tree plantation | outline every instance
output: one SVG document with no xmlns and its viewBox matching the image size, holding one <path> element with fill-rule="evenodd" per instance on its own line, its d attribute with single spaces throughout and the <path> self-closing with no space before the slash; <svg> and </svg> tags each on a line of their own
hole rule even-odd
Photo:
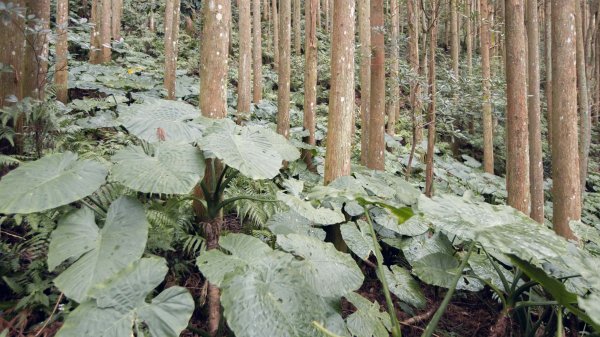
<svg viewBox="0 0 600 337">
<path fill-rule="evenodd" d="M 600 336 L 600 1 L 591 0 L 0 0 L 0 337 L 409 337 Z"/>
</svg>

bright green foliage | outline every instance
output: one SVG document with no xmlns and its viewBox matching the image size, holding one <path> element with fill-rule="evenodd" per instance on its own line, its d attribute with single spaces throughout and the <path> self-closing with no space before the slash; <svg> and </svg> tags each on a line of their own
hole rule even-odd
<svg viewBox="0 0 600 337">
<path fill-rule="evenodd" d="M 177 142 L 194 142 L 200 139 L 202 135 L 201 127 L 198 124 L 190 122 L 200 114 L 199 110 L 193 106 L 183 102 L 146 98 L 143 104 L 134 104 L 130 106 L 119 106 L 120 115 L 119 120 L 126 129 L 131 133 L 148 142 L 154 143 L 160 141 L 159 129 L 162 129 L 166 140 Z"/>
<path fill-rule="evenodd" d="M 111 158 L 115 164 L 111 171 L 111 178 L 133 190 L 146 193 L 169 194 L 189 194 L 198 183 L 204 175 L 205 167 L 204 158 L 201 152 L 193 146 L 184 143 L 162 142 L 151 147 L 148 154 L 141 146 L 130 146 L 119 151 Z"/>
<path fill-rule="evenodd" d="M 356 307 L 357 311 L 346 318 L 348 328 L 352 335 L 358 337 L 388 337 L 391 329 L 391 323 L 389 314 L 386 312 L 381 312 L 379 303 L 375 302 L 376 303 L 371 302 L 357 293 L 352 292 L 344 296 L 351 303 Z"/>
<path fill-rule="evenodd" d="M 131 263 L 138 260 L 143 254 L 148 234 L 148 226 L 143 207 L 137 200 L 126 197 L 121 197 L 110 205 L 104 226 L 100 230 L 96 225 L 93 212 L 88 208 L 84 208 L 71 212 L 61 219 L 57 228 L 52 234 L 48 256 L 48 265 L 51 272 L 61 263 L 69 259 L 77 259 L 74 263 L 55 279 L 56 286 L 69 297 L 80 303 L 89 298 L 89 292 L 94 286 L 110 277 Z"/>
<path fill-rule="evenodd" d="M 391 266 L 391 270 L 386 267 L 384 273 L 391 293 L 392 293 L 402 301 L 407 303 L 417 308 L 423 308 L 426 304 L 426 299 L 417 282 L 411 275 L 409 271 L 399 266 L 395 265 Z"/>
<path fill-rule="evenodd" d="M 269 137 L 265 136 L 267 131 L 259 131 L 255 128 L 243 127 L 238 126 L 230 120 L 226 119 L 217 123 L 206 132 L 210 133 L 200 141 L 201 148 L 219 158 L 227 165 L 239 171 L 244 175 L 253 179 L 270 179 L 278 175 L 284 158 L 278 151 L 279 147 L 286 147 L 287 141 L 283 138 Z"/>
<path fill-rule="evenodd" d="M 107 169 L 100 163 L 88 160 L 77 160 L 78 156 L 70 152 L 50 155 L 36 161 L 23 164 L 18 168 L 8 174 L 0 180 L 0 213 L 30 213 L 43 211 L 65 205 L 83 198 L 91 194 L 104 184 L 107 173 Z"/>
<path fill-rule="evenodd" d="M 426 283 L 446 288 L 450 288 L 452 284 L 452 281 L 458 271 L 459 263 L 453 256 L 440 253 L 435 253 L 426 256 L 416 261 L 412 265 L 413 269 L 413 273 Z"/>
<path fill-rule="evenodd" d="M 340 252 L 330 243 L 324 243 L 315 238 L 294 234 L 280 235 L 277 238 L 277 244 L 284 250 L 303 258 L 305 262 L 305 267 L 298 271 L 304 274 L 307 281 L 319 295 L 331 297 L 340 296 L 344 295 L 351 291 L 358 289 L 362 284 L 364 277 L 360 269 L 354 260 L 350 255 Z"/>
<path fill-rule="evenodd" d="M 96 287 L 93 292 L 92 297 L 84 302 L 72 312 L 59 332 L 56 337 L 77 337 L 86 336 L 109 337 L 128 337 L 133 335 L 132 329 L 138 330 L 142 322 L 146 324 L 152 337 L 177 337 L 187 325 L 194 309 L 194 302 L 188 291 L 181 287 L 171 287 L 162 292 L 149 303 L 144 300 L 148 294 L 162 282 L 168 270 L 165 259 L 159 258 L 145 258 L 137 261 Z"/>
<path fill-rule="evenodd" d="M 321 297 L 322 290 L 309 283 L 324 285 L 331 274 L 321 274 L 323 269 L 313 269 L 309 259 L 300 262 L 293 255 L 273 250 L 256 238 L 241 234 L 230 234 L 220 238 L 220 246 L 229 251 L 231 255 L 212 251 L 202 254 L 197 261 L 198 266 L 204 275 L 213 283 L 220 284 L 222 292 L 221 299 L 228 325 L 238 337 L 271 336 L 287 336 L 302 337 L 321 336 L 314 328 L 312 321 L 322 322 L 328 329 L 343 334 L 343 323 L 339 314 L 335 312 L 326 298 L 336 298 L 331 294 Z M 314 246 L 322 250 L 335 249 L 315 239 L 300 236 L 292 242 L 291 238 L 286 240 L 292 244 L 314 240 Z M 327 255 L 331 262 L 345 265 L 351 261 L 357 267 L 352 259 L 336 252 L 331 252 Z M 308 275 L 308 269 L 320 274 Z M 335 281 L 329 280 L 331 286 Z"/>
</svg>

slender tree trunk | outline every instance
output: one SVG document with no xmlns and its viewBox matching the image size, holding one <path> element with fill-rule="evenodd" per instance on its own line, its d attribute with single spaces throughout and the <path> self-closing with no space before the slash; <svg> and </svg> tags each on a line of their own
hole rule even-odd
<svg viewBox="0 0 600 337">
<path fill-rule="evenodd" d="M 481 23 L 480 21 L 481 58 L 483 89 L 483 133 L 484 171 L 491 174 L 494 174 L 494 155 L 493 132 L 493 124 L 491 98 L 491 81 L 490 50 L 490 25 L 488 0 L 480 0 L 481 11 L 480 15 Z"/>
<path fill-rule="evenodd" d="M 325 31 L 328 32 L 330 31 L 330 2 L 335 0 L 324 0 L 325 2 L 324 1 L 325 27 Z"/>
<path fill-rule="evenodd" d="M 112 36 L 113 40 L 118 41 L 122 39 L 121 32 L 121 23 L 123 11 L 123 0 L 112 0 Z"/>
<path fill-rule="evenodd" d="M 361 164 L 366 166 L 368 161 L 369 123 L 370 96 L 371 74 L 371 41 L 370 18 L 370 7 L 369 0 L 358 0 L 358 24 L 360 48 L 359 47 L 360 59 L 360 72 L 361 104 L 360 108 L 361 118 Z"/>
<path fill-rule="evenodd" d="M 587 177 L 588 165 L 588 155 L 590 150 L 591 134 L 591 118 L 589 110 L 587 77 L 586 72 L 585 48 L 584 25 L 582 18 L 582 11 L 579 0 L 576 0 L 577 5 L 575 9 L 576 21 L 576 44 L 577 72 L 578 94 L 579 117 L 580 123 L 579 158 L 581 193 L 585 192 L 585 185 Z"/>
<path fill-rule="evenodd" d="M 101 22 L 100 38 L 101 46 L 101 63 L 107 63 L 111 61 L 111 54 L 112 50 L 111 45 L 111 34 L 112 12 L 112 4 L 111 0 L 101 0 L 102 5 L 101 10 L 101 20 L 98 21 Z"/>
<path fill-rule="evenodd" d="M 167 92 L 167 99 L 174 100 L 176 99 L 176 72 L 177 68 L 178 46 L 179 21 L 180 7 L 180 0 L 167 0 L 165 10 L 165 21 L 164 25 L 165 35 L 165 66 L 164 85 Z"/>
<path fill-rule="evenodd" d="M 50 0 L 26 0 L 27 12 L 28 15 L 34 15 L 35 17 L 29 24 L 30 33 L 26 33 L 25 38 L 24 77 L 23 86 L 23 95 L 31 97 L 38 100 L 43 100 L 45 96 L 45 91 L 46 79 L 48 71 L 49 30 L 50 12 Z"/>
<path fill-rule="evenodd" d="M 24 34 L 15 31 L 24 31 L 22 11 L 11 12 L 9 17 L 0 21 L 0 41 L 2 41 L 2 48 L 0 48 L 0 63 L 8 67 L 10 67 L 11 71 L 4 71 L 0 72 L 0 108 L 7 106 L 10 102 L 6 99 L 14 95 L 20 101 L 23 97 L 22 91 L 23 73 Z M 17 7 L 22 9 L 24 2 L 23 0 L 12 2 Z"/>
<path fill-rule="evenodd" d="M 302 140 L 306 143 L 312 145 L 316 145 L 315 136 L 315 128 L 317 85 L 317 60 L 318 42 L 316 34 L 317 27 L 318 5 L 318 0 L 307 0 L 305 3 L 306 38 L 305 39 L 305 61 L 304 106 L 304 119 L 303 123 L 304 129 L 308 131 L 308 136 Z M 311 150 L 303 150 L 303 158 L 309 169 L 314 170 L 313 158 Z"/>
<path fill-rule="evenodd" d="M 546 45 L 545 53 L 546 83 L 545 90 L 547 102 L 547 109 L 546 116 L 548 133 L 547 134 L 547 139 L 549 147 L 552 148 L 553 128 L 553 119 L 552 115 L 553 109 L 553 98 L 552 91 L 553 93 L 552 66 L 552 43 L 551 4 L 551 0 L 545 0 L 545 47 Z"/>
<path fill-rule="evenodd" d="M 506 0 L 506 49 L 507 117 L 506 129 L 507 139 L 507 180 L 508 204 L 526 214 L 530 215 L 530 194 L 529 157 L 529 146 L 527 100 L 527 73 L 524 16 L 524 0 Z"/>
<path fill-rule="evenodd" d="M 371 38 L 372 46 L 371 69 L 371 87 L 369 118 L 369 146 L 367 167 L 376 170 L 384 170 L 385 166 L 385 144 L 384 140 L 385 124 L 385 62 L 384 15 L 383 0 L 370 0 L 371 22 Z"/>
<path fill-rule="evenodd" d="M 280 60 L 279 61 L 278 94 L 277 132 L 287 138 L 289 137 L 290 123 L 290 64 L 291 42 L 291 0 L 283 0 L 280 4 L 280 16 L 279 49 Z"/>
<path fill-rule="evenodd" d="M 354 107 L 354 60 L 355 18 L 355 2 L 335 0 L 333 11 L 333 30 L 331 62 L 331 85 L 329 101 L 328 132 L 325 163 L 324 183 L 327 184 L 342 176 L 348 176 L 351 172 L 351 165 L 352 131 Z M 334 244 L 338 250 L 347 251 L 347 247 L 341 235 L 339 225 L 328 227 L 328 240 Z"/>
<path fill-rule="evenodd" d="M 277 72 L 279 68 L 279 62 L 280 58 L 279 53 L 279 34 L 280 28 L 279 21 L 279 17 L 277 4 L 277 0 L 272 0 L 272 7 L 273 27 L 273 31 L 274 59 L 274 68 Z"/>
<path fill-rule="evenodd" d="M 58 0 L 57 5 L 56 22 L 57 26 L 56 49 L 56 59 L 54 80 L 56 88 L 56 98 L 63 103 L 67 103 L 68 99 L 68 33 L 69 11 L 69 0 Z"/>
<path fill-rule="evenodd" d="M 457 6 L 457 0 L 451 0 L 450 3 L 451 17 L 450 21 L 451 35 L 451 45 L 452 65 L 452 69 L 453 73 L 457 81 L 459 76 L 459 54 L 460 50 L 459 39 L 458 13 Z"/>
<path fill-rule="evenodd" d="M 553 186 L 553 223 L 554 229 L 559 235 L 569 238 L 575 238 L 569 226 L 569 221 L 581 219 L 580 172 L 578 166 L 579 160 L 578 145 L 577 108 L 577 74 L 575 65 L 577 61 L 576 56 L 576 1 L 552 0 L 552 68 L 553 80 L 561 85 L 553 86 L 553 126 L 561 125 L 553 130 L 552 154 Z"/>
<path fill-rule="evenodd" d="M 472 77 L 473 73 L 473 66 L 472 62 L 473 56 L 473 36 L 472 21 L 473 11 L 472 4 L 472 0 L 466 0 L 465 4 L 466 20 L 466 36 L 465 40 L 466 44 L 467 64 L 467 72 L 469 77 Z"/>
<path fill-rule="evenodd" d="M 412 163 L 417 144 L 421 141 L 421 131 L 420 120 L 422 117 L 421 89 L 419 77 L 420 73 L 419 46 L 419 32 L 420 28 L 419 21 L 419 4 L 417 0 L 407 0 L 408 24 L 408 46 L 409 60 L 411 69 L 410 92 L 411 117 L 412 129 L 412 141 L 406 173 L 407 179 L 411 174 Z"/>
<path fill-rule="evenodd" d="M 155 16 L 155 0 L 151 0 L 151 4 L 150 15 L 149 19 L 148 26 L 150 32 L 154 33 L 156 29 Z"/>
<path fill-rule="evenodd" d="M 541 131 L 540 85 L 539 46 L 539 26 L 537 0 L 527 0 L 527 18 L 528 64 L 528 93 L 529 141 L 530 183 L 531 205 L 531 218 L 539 223 L 543 223 L 544 219 L 544 192 L 543 161 Z"/>
<path fill-rule="evenodd" d="M 429 80 L 429 96 L 430 100 L 428 110 L 428 136 L 426 160 L 426 178 L 425 195 L 431 198 L 433 195 L 433 182 L 434 150 L 436 135 L 436 65 L 435 58 L 437 46 L 437 21 L 438 19 L 437 0 L 431 0 L 431 21 L 429 43 L 429 72 L 428 76 Z"/>
<path fill-rule="evenodd" d="M 594 125 L 598 125 L 600 118 L 600 11 L 596 11 L 596 22 L 595 55 L 595 81 L 596 85 L 594 94 L 596 98 L 595 103 L 595 112 L 593 118 Z"/>
<path fill-rule="evenodd" d="M 261 21 L 261 5 L 260 0 L 253 0 L 253 45 L 252 49 L 253 55 L 253 100 L 255 104 L 259 103 L 262 98 L 262 44 Z M 267 7 L 263 9 L 267 12 Z"/>
<path fill-rule="evenodd" d="M 101 63 L 101 39 L 100 41 L 101 33 L 101 23 L 100 19 L 101 15 L 100 11 L 101 7 L 100 0 L 92 0 L 91 15 L 90 22 L 91 20 L 92 26 L 90 37 L 90 45 L 89 62 L 92 64 L 97 64 Z"/>
<path fill-rule="evenodd" d="M 301 0 L 293 0 L 294 9 L 293 13 L 294 17 L 293 18 L 294 28 L 293 26 L 294 32 L 294 53 L 297 55 L 301 55 L 301 46 L 302 42 L 301 31 Z"/>
<path fill-rule="evenodd" d="M 239 18 L 239 48 L 238 89 L 237 112 L 238 115 L 236 120 L 239 125 L 249 116 L 251 100 L 251 72 L 252 48 L 251 25 L 251 0 L 247 0 L 245 1 L 240 1 L 238 6 Z"/>
<path fill-rule="evenodd" d="M 395 135 L 396 116 L 398 115 L 399 107 L 400 91 L 399 68 L 400 64 L 399 55 L 400 52 L 399 47 L 399 17 L 400 13 L 399 8 L 399 0 L 390 0 L 391 32 L 391 58 L 390 77 L 389 81 L 390 87 L 390 99 L 388 106 L 387 117 L 388 115 L 387 132 L 390 135 Z"/>
</svg>

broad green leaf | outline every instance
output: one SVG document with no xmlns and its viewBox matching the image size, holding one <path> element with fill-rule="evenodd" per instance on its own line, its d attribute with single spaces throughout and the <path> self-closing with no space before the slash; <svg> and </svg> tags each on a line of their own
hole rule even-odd
<svg viewBox="0 0 600 337">
<path fill-rule="evenodd" d="M 499 275 L 497 271 L 492 264 L 487 256 L 483 254 L 476 254 L 472 253 L 468 262 L 471 269 L 476 276 L 491 283 L 493 285 L 502 290 L 506 290 Z M 510 283 L 514 277 L 512 273 L 504 268 L 501 264 L 497 263 L 497 267 L 503 275 L 505 279 Z"/>
<path fill-rule="evenodd" d="M 87 299 L 89 290 L 95 285 L 105 280 L 141 257 L 144 251 L 148 233 L 148 225 L 143 207 L 137 200 L 126 197 L 121 197 L 112 203 L 109 209 L 104 226 L 101 230 L 95 225 L 91 211 L 86 208 L 71 213 L 61 220 L 56 230 L 52 233 L 49 252 L 48 264 L 51 270 L 67 258 L 76 258 L 77 260 L 54 280 L 57 287 L 69 297 L 80 303 Z"/>
<path fill-rule="evenodd" d="M 153 154 L 147 154 L 141 146 L 129 146 L 117 152 L 111 159 L 115 164 L 111 171 L 111 178 L 116 181 L 133 190 L 145 193 L 168 194 L 189 194 L 198 183 L 204 175 L 205 163 L 202 153 L 192 145 L 181 143 L 166 142 L 157 144 L 152 148 Z"/>
<path fill-rule="evenodd" d="M 369 230 L 368 224 L 364 220 L 359 220 L 356 224 L 352 222 L 344 224 L 340 227 L 343 239 L 346 243 L 352 252 L 362 259 L 367 260 L 371 253 L 374 252 L 374 246 L 372 237 Z"/>
<path fill-rule="evenodd" d="M 446 235 L 440 232 L 436 232 L 433 236 L 429 236 L 429 234 L 425 234 L 413 237 L 402 241 L 400 245 L 399 245 L 408 261 L 411 265 L 416 261 L 428 255 L 436 253 L 441 253 L 447 255 L 453 255 L 455 250 Z"/>
<path fill-rule="evenodd" d="M 278 235 L 277 239 L 277 243 L 282 249 L 291 253 L 304 259 L 305 266 L 299 271 L 303 273 L 307 281 L 318 294 L 323 296 L 330 297 L 341 296 L 359 288 L 363 284 L 364 277 L 360 269 L 354 260 L 350 255 L 340 252 L 330 243 L 324 243 L 315 238 L 296 234 L 291 234 L 287 235 Z"/>
<path fill-rule="evenodd" d="M 412 265 L 412 272 L 424 282 L 428 284 L 446 288 L 450 288 L 452 285 L 452 281 L 458 271 L 459 265 L 459 261 L 454 258 L 453 256 L 441 253 L 435 253 L 426 256 L 416 261 Z"/>
<path fill-rule="evenodd" d="M 579 297 L 578 302 L 579 306 L 586 311 L 587 315 L 593 320 L 597 327 L 600 325 L 600 294 L 596 292 L 591 294 L 585 298 Z"/>
<path fill-rule="evenodd" d="M 26 163 L 9 173 L 0 180 L 0 213 L 28 213 L 39 212 L 65 205 L 83 198 L 95 192 L 105 181 L 107 170 L 102 164 L 89 160 L 77 160 L 78 156 L 70 152 L 50 155 L 36 161 Z"/>
<path fill-rule="evenodd" d="M 292 234 L 292 233 L 315 237 L 323 241 L 325 238 L 326 234 L 324 230 L 318 227 L 314 227 L 312 222 L 301 216 L 296 211 L 290 211 L 274 214 L 268 221 L 266 225 L 273 234 L 279 235 Z"/>
<path fill-rule="evenodd" d="M 272 258 L 268 269 L 249 269 L 243 273 L 237 273 L 229 274 L 224 281 L 222 289 L 221 302 L 228 325 L 237 337 L 273 336 L 284 337 L 321 337 L 312 324 L 313 321 L 321 321 L 325 318 L 334 315 L 331 309 L 324 299 L 313 292 L 313 288 L 306 283 L 297 271 L 300 263 L 287 254 L 279 255 Z"/>
<path fill-rule="evenodd" d="M 284 137 L 269 128 L 256 125 L 248 126 L 250 132 L 257 131 L 267 139 L 269 140 L 273 147 L 285 161 L 294 161 L 300 158 L 300 151 L 293 145 Z"/>
<path fill-rule="evenodd" d="M 247 127 L 243 127 L 237 126 L 232 120 L 223 120 L 210 129 L 210 133 L 200 141 L 201 148 L 208 151 L 221 160 L 227 165 L 239 171 L 244 175 L 253 179 L 271 179 L 278 175 L 282 164 L 283 158 L 274 147 L 273 140 L 268 138 L 262 133 Z"/>
<path fill-rule="evenodd" d="M 402 301 L 411 305 L 417 308 L 423 308 L 426 304 L 426 299 L 416 280 L 411 275 L 409 271 L 399 266 L 395 265 L 391 266 L 391 270 L 386 267 L 384 269 L 384 274 L 388 284 L 390 292 L 392 293 Z"/>
<path fill-rule="evenodd" d="M 341 212 L 321 207 L 322 208 L 314 208 L 310 202 L 301 199 L 295 196 L 287 194 L 281 191 L 277 192 L 277 198 L 293 210 L 315 224 L 323 225 L 327 225 L 345 222 L 345 217 Z"/>
<path fill-rule="evenodd" d="M 374 303 L 356 293 L 352 292 L 344 296 L 351 303 L 356 307 L 356 311 L 346 318 L 348 328 L 353 336 L 358 337 L 388 337 L 391 329 L 391 321 L 388 312 L 380 312 L 380 304 L 376 302 Z"/>
<path fill-rule="evenodd" d="M 220 238 L 219 243 L 222 248 L 228 250 L 232 255 L 228 255 L 218 250 L 210 250 L 203 253 L 197 258 L 196 262 L 198 267 L 205 277 L 209 279 L 211 283 L 221 287 L 223 280 L 227 274 L 234 271 L 238 268 L 242 268 L 252 266 L 256 267 L 272 249 L 258 238 L 242 234 L 229 234 Z"/>
<path fill-rule="evenodd" d="M 190 294 L 185 288 L 177 287 L 168 288 L 156 297 L 149 304 L 145 300 L 146 296 L 157 286 L 162 282 L 168 270 L 164 258 L 144 258 L 130 265 L 96 288 L 94 294 L 95 299 L 91 298 L 81 304 L 69 315 L 56 337 L 74 337 L 87 336 L 110 337 L 129 337 L 133 335 L 132 329 L 143 322 L 147 325 L 152 337 L 177 337 L 187 325 L 194 309 L 194 302 Z"/>
<path fill-rule="evenodd" d="M 162 129 L 162 133 L 167 141 L 192 143 L 198 140 L 202 135 L 201 126 L 191 121 L 200 115 L 200 111 L 195 107 L 183 102 L 150 98 L 146 98 L 143 104 L 134 104 L 130 106 L 119 106 L 119 120 L 128 131 L 141 139 L 154 143 L 160 141 L 159 129 Z"/>
</svg>

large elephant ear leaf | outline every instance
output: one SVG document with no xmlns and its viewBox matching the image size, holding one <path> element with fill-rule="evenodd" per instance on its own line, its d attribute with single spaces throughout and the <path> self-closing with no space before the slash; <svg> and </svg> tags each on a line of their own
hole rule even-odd
<svg viewBox="0 0 600 337">
<path fill-rule="evenodd" d="M 102 164 L 89 160 L 77 160 L 78 156 L 70 152 L 50 155 L 36 161 L 24 164 L 8 174 L 0 180 L 0 213 L 30 213 L 43 211 L 65 205 L 83 198 L 93 193 L 104 183 L 108 171 Z"/>
<path fill-rule="evenodd" d="M 391 270 L 386 267 L 384 269 L 384 275 L 389 285 L 390 291 L 402 301 L 407 303 L 417 308 L 423 308 L 426 304 L 426 299 L 416 280 L 411 275 L 409 271 L 399 266 L 394 265 L 391 266 Z"/>
<path fill-rule="evenodd" d="M 193 299 L 187 290 L 181 287 L 170 287 L 153 299 L 150 304 L 145 301 L 146 296 L 157 286 L 162 282 L 168 270 L 164 258 L 143 258 L 125 268 L 95 289 L 94 298 L 90 298 L 74 310 L 68 317 L 57 336 L 62 337 L 96 336 L 101 337 L 128 337 L 133 335 L 133 326 L 145 323 L 152 337 L 177 337 L 187 325 L 194 309 L 194 303 Z"/>
<path fill-rule="evenodd" d="M 201 126 L 193 121 L 200 113 L 197 108 L 187 103 L 168 100 L 150 98 L 146 98 L 143 104 L 134 104 L 130 106 L 124 106 L 119 108 L 120 115 L 119 120 L 124 127 L 131 133 L 139 138 L 152 143 L 164 140 L 188 143 L 197 141 L 202 135 Z"/>
<path fill-rule="evenodd" d="M 291 209 L 315 224 L 323 225 L 327 225 L 345 222 L 345 218 L 342 212 L 337 210 L 332 210 L 324 207 L 316 208 L 313 207 L 310 202 L 303 200 L 296 196 L 279 191 L 277 194 L 277 199 L 283 202 Z"/>
<path fill-rule="evenodd" d="M 300 158 L 300 154 L 299 150 L 286 139 L 286 138 L 267 127 L 262 127 L 257 125 L 253 125 L 248 127 L 251 132 L 257 131 L 264 136 L 269 140 L 272 146 L 281 156 L 283 160 L 290 161 L 294 161 Z"/>
<path fill-rule="evenodd" d="M 89 210 L 83 209 L 67 215 L 59 221 L 57 229 L 52 233 L 48 257 L 48 263 L 51 270 L 68 258 L 78 259 L 54 280 L 56 286 L 70 298 L 80 302 L 88 298 L 90 289 L 95 285 L 107 279 L 131 263 L 139 259 L 144 251 L 148 234 L 148 225 L 143 207 L 137 200 L 126 197 L 121 197 L 111 204 L 103 227 L 100 231 L 94 222 L 93 216 Z"/>
<path fill-rule="evenodd" d="M 319 295 L 326 297 L 332 297 L 344 295 L 359 288 L 363 284 L 364 277 L 360 269 L 354 260 L 349 254 L 341 253 L 330 243 L 325 243 L 315 238 L 296 234 L 290 234 L 277 236 L 277 243 L 283 249 L 297 256 L 304 258 L 305 268 L 300 269 L 307 281 Z"/>
<path fill-rule="evenodd" d="M 201 147 L 223 161 L 227 165 L 239 171 L 244 175 L 253 179 L 271 179 L 278 175 L 283 162 L 283 158 L 275 148 L 270 139 L 257 130 L 238 126 L 230 120 L 223 120 L 212 127 L 208 136 L 204 137 L 200 143 Z"/>
<path fill-rule="evenodd" d="M 152 146 L 153 153 L 148 154 L 140 146 L 129 146 L 117 152 L 111 159 L 115 164 L 111 171 L 111 178 L 127 187 L 140 192 L 162 194 L 188 194 L 204 176 L 205 166 L 203 154 L 196 147 L 184 143 L 166 142 Z"/>
<path fill-rule="evenodd" d="M 345 298 L 356 307 L 356 311 L 346 318 L 347 326 L 353 336 L 360 337 L 388 337 L 391 329 L 391 320 L 388 312 L 380 312 L 380 305 L 376 302 L 374 303 L 356 293 L 352 292 L 345 295 Z"/>
</svg>

